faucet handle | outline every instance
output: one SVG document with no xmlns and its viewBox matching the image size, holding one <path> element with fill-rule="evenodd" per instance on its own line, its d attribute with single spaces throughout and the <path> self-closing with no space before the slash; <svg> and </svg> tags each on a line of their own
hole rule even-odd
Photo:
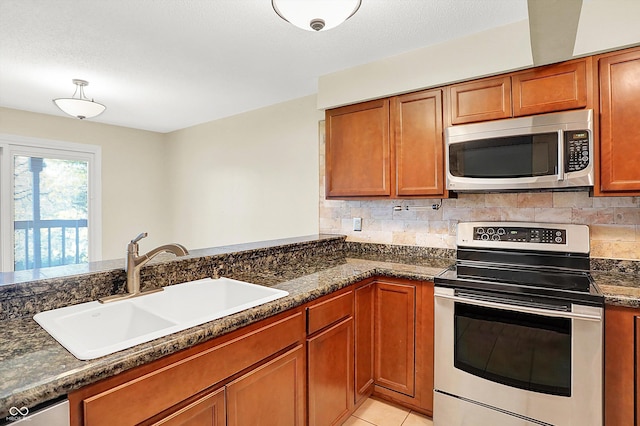
<svg viewBox="0 0 640 426">
<path fill-rule="evenodd" d="M 136 244 L 142 239 L 148 236 L 148 233 L 146 232 L 142 232 L 144 233 L 141 233 L 136 237 L 132 240 L 131 239 L 131 244 Z"/>
</svg>

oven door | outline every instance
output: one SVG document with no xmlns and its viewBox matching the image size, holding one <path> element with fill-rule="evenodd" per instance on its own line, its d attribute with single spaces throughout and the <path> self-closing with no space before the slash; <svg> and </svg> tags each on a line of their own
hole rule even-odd
<svg viewBox="0 0 640 426">
<path fill-rule="evenodd" d="M 435 388 L 434 425 L 439 426 L 452 426 L 466 424 L 448 417 L 446 412 L 458 412 L 460 419 L 472 414 L 476 426 L 495 424 L 495 416 L 505 416 L 504 425 L 548 424 L 555 425 L 602 425 L 602 308 L 570 304 L 571 311 L 564 311 L 540 304 L 525 304 L 491 294 L 457 292 L 452 289 L 435 287 Z M 443 408 L 439 413 L 438 400 Z"/>
</svg>

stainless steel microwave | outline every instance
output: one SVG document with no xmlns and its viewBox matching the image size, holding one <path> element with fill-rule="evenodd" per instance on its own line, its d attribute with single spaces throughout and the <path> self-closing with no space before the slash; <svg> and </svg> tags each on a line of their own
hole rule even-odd
<svg viewBox="0 0 640 426">
<path fill-rule="evenodd" d="M 547 190 L 592 187 L 594 183 L 593 110 L 578 110 L 448 127 L 445 132 L 446 150 L 446 186 L 449 191 L 470 192 L 490 192 L 528 190 Z"/>
</svg>

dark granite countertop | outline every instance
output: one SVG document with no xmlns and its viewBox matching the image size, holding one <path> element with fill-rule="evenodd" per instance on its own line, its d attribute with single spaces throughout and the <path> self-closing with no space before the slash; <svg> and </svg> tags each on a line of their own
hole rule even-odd
<svg viewBox="0 0 640 426">
<path fill-rule="evenodd" d="M 122 351 L 90 361 L 79 361 L 60 345 L 30 317 L 11 319 L 2 322 L 0 334 L 0 378 L 0 416 L 4 417 L 11 407 L 31 407 L 67 394 L 71 391 L 229 332 L 305 303 L 359 281 L 374 276 L 384 276 L 420 280 L 429 280 L 453 263 L 452 259 L 420 256 L 408 256 L 404 253 L 357 253 L 357 257 L 320 258 L 292 263 L 265 270 L 253 269 L 230 271 L 223 276 L 286 290 L 290 293 L 287 297 Z M 633 274 L 594 271 L 593 276 L 605 295 L 605 303 L 640 308 L 640 276 Z"/>
<path fill-rule="evenodd" d="M 615 272 L 592 271 L 591 273 L 595 281 L 605 295 L 605 304 L 634 308 L 640 308 L 640 276 L 631 274 Z"/>
</svg>

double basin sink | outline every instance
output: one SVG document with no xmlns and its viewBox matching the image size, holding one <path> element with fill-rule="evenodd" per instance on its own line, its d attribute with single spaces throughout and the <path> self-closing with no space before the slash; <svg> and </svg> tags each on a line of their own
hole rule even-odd
<svg viewBox="0 0 640 426">
<path fill-rule="evenodd" d="M 212 279 L 208 278 L 165 287 L 163 291 L 104 304 L 97 301 L 84 303 L 39 313 L 34 316 L 34 320 L 71 353 L 80 360 L 88 360 L 103 356 L 180 331 L 287 296 L 289 292 L 227 278 Z"/>
</svg>

